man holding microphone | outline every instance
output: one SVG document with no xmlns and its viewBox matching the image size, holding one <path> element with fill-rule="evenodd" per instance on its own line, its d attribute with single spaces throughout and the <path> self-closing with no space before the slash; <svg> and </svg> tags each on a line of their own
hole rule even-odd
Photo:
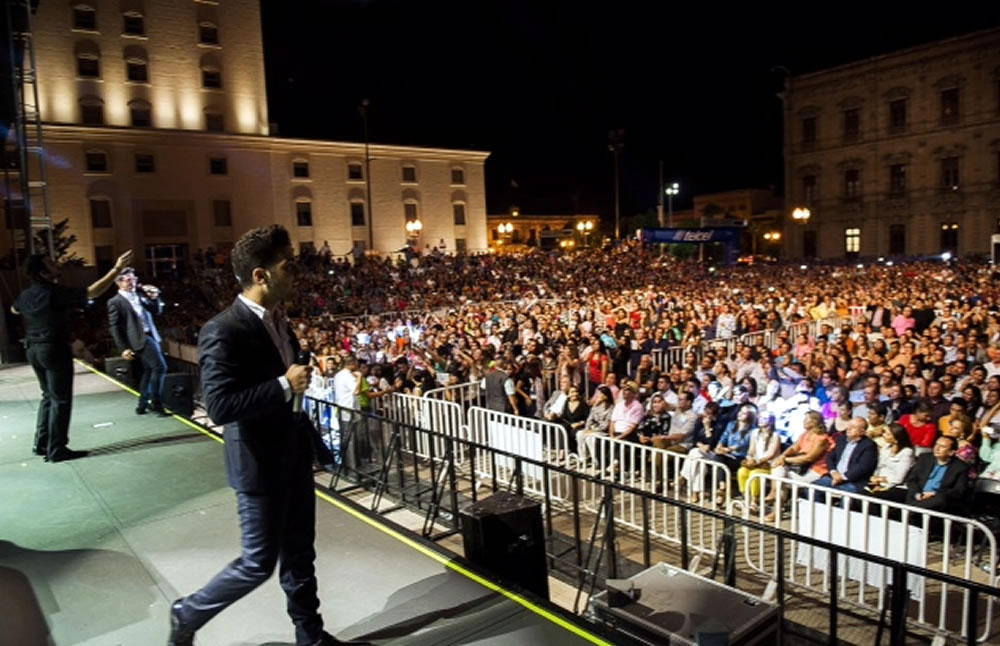
<svg viewBox="0 0 1000 646">
<path fill-rule="evenodd" d="M 230 307 L 204 325 L 199 336 L 199 354 L 204 400 L 208 416 L 217 424 L 224 424 L 226 474 L 235 491 L 242 535 L 242 553 L 201 589 L 172 603 L 170 646 L 191 646 L 196 631 L 217 614 L 270 578 L 276 566 L 287 601 L 287 611 L 295 627 L 296 646 L 330 646 L 344 643 L 327 634 L 319 609 L 315 568 L 315 501 L 312 465 L 314 448 L 308 418 L 300 412 L 301 399 L 310 382 L 312 369 L 300 354 L 299 342 L 278 306 L 292 297 L 299 273 L 288 231 L 277 224 L 249 231 L 236 242 L 232 251 L 232 268 L 243 291 Z"/>
<path fill-rule="evenodd" d="M 126 267 L 120 272 L 115 281 L 119 293 L 110 299 L 107 304 L 110 331 L 122 357 L 130 361 L 138 357 L 143 365 L 139 391 L 140 395 L 136 413 L 142 415 L 149 409 L 161 416 L 167 416 L 162 404 L 162 394 L 167 365 L 161 346 L 162 339 L 153 320 L 154 315 L 161 315 L 165 304 L 160 300 L 158 287 L 143 284 L 140 291 L 134 268 Z"/>
</svg>

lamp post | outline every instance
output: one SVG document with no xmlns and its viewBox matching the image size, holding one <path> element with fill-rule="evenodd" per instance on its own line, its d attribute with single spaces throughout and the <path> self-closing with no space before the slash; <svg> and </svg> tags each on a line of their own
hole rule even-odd
<svg viewBox="0 0 1000 646">
<path fill-rule="evenodd" d="M 413 242 L 418 238 L 423 227 L 422 222 L 418 219 L 407 221 L 405 227 L 407 233 L 407 237 Z"/>
<path fill-rule="evenodd" d="M 609 142 L 608 149 L 613 153 L 614 159 L 614 188 L 615 210 L 615 243 L 620 239 L 620 207 L 619 168 L 619 156 L 623 148 L 624 129 L 618 129 L 609 131 Z"/>
<path fill-rule="evenodd" d="M 580 235 L 584 247 L 589 247 L 588 241 L 589 241 L 588 237 L 592 230 L 594 225 L 593 221 L 588 220 L 586 221 L 581 221 L 577 223 L 576 228 Z"/>
<path fill-rule="evenodd" d="M 792 213 L 792 218 L 803 225 L 807 224 L 811 216 L 811 212 L 809 208 L 805 207 L 796 207 Z M 802 255 L 805 256 L 804 241 L 803 243 Z"/>
<path fill-rule="evenodd" d="M 514 226 L 510 221 L 505 223 L 501 223 L 497 226 L 497 230 L 500 235 L 499 244 L 503 244 L 505 238 L 509 236 L 513 232 Z"/>
<path fill-rule="evenodd" d="M 369 99 L 363 99 L 359 107 L 359 112 L 363 121 L 365 146 L 365 173 L 368 231 L 368 248 L 370 253 L 374 252 L 373 235 L 373 211 L 371 195 L 371 180 L 370 163 L 369 140 L 368 115 Z"/>
<path fill-rule="evenodd" d="M 665 189 L 668 201 L 668 212 L 667 227 L 672 228 L 672 198 L 679 193 L 679 184 L 675 182 L 670 186 Z"/>
</svg>

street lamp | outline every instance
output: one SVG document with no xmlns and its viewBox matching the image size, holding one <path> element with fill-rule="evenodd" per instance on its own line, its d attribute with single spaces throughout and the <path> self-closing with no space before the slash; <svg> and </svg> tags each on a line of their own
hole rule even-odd
<svg viewBox="0 0 1000 646">
<path fill-rule="evenodd" d="M 674 183 L 665 189 L 668 200 L 668 215 L 667 224 L 668 228 L 672 228 L 672 198 L 679 193 L 679 183 Z"/>
<path fill-rule="evenodd" d="M 781 232 L 766 232 L 763 236 L 764 240 L 771 242 L 776 242 L 780 240 L 781 236 Z"/>
<path fill-rule="evenodd" d="M 804 207 L 798 207 L 793 210 L 792 214 L 792 218 L 805 224 L 807 223 L 811 216 L 811 212 L 808 208 Z"/>
<path fill-rule="evenodd" d="M 576 228 L 584 241 L 588 240 L 587 236 L 591 233 L 594 225 L 593 221 L 581 221 L 577 223 Z"/>
<path fill-rule="evenodd" d="M 405 227 L 408 237 L 414 239 L 418 237 L 423 227 L 422 222 L 418 219 L 414 219 L 416 220 L 407 221 Z"/>
</svg>

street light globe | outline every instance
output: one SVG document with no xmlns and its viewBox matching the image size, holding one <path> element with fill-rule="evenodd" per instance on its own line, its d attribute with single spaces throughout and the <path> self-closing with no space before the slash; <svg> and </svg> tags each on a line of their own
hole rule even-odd
<svg viewBox="0 0 1000 646">
<path fill-rule="evenodd" d="M 794 209 L 792 215 L 793 219 L 799 220 L 804 222 L 809 220 L 811 213 L 809 209 L 804 207 L 798 207 Z"/>
<path fill-rule="evenodd" d="M 586 227 L 585 223 L 581 221 L 582 222 L 578 222 L 576 226 L 577 230 L 583 232 Z"/>
<path fill-rule="evenodd" d="M 952 256 L 951 252 L 944 252 L 941 256 L 942 260 L 946 262 L 950 261 L 952 257 Z"/>
</svg>

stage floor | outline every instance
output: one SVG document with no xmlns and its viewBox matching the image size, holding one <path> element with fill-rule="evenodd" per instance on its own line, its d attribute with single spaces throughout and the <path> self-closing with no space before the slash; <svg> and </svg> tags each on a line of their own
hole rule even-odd
<svg viewBox="0 0 1000 646">
<path fill-rule="evenodd" d="M 200 587 L 238 553 L 239 536 L 234 494 L 225 481 L 221 443 L 212 436 L 178 418 L 136 417 L 134 395 L 84 366 L 77 364 L 70 447 L 93 451 L 87 458 L 51 465 L 30 453 L 39 393 L 33 372 L 24 366 L 0 369 L 0 626 L 0 646 L 86 645 L 148 646 L 167 642 L 169 602 Z M 476 577 L 440 551 L 354 509 L 342 501 L 317 494 L 317 569 L 326 628 L 341 639 L 365 637 L 381 644 L 405 645 L 458 644 L 574 644 L 609 643 L 566 620 L 549 606 L 535 604 Z M 275 646 L 295 644 L 277 577 L 273 578 L 198 632 L 199 646 Z"/>
</svg>

